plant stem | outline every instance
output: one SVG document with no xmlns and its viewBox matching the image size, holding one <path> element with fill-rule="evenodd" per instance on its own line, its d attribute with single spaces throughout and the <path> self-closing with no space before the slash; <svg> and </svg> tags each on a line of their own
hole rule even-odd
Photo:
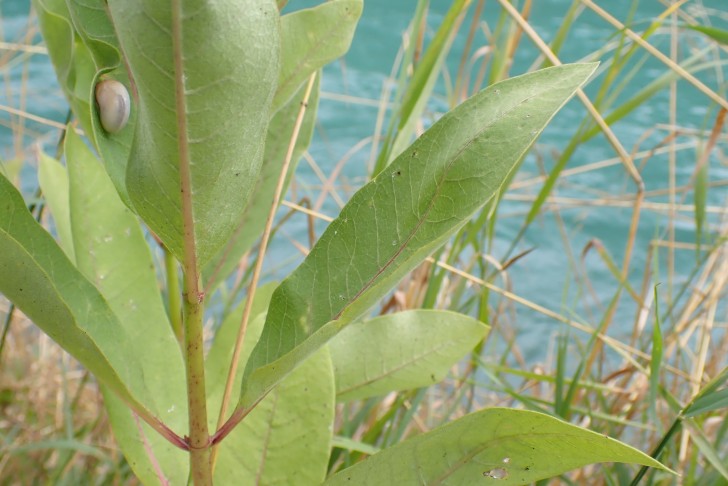
<svg viewBox="0 0 728 486">
<path fill-rule="evenodd" d="M 203 316 L 204 308 L 200 299 L 197 294 L 186 293 L 185 298 L 184 340 L 186 361 L 187 389 L 189 413 L 189 422 L 190 434 L 188 440 L 190 451 L 190 460 L 193 482 L 195 486 L 204 486 L 212 484 L 212 479 L 210 459 L 210 440 L 207 425 L 203 343 Z M 189 288 L 194 286 L 186 282 L 185 287 Z"/>
<path fill-rule="evenodd" d="M 195 486 L 212 486 L 212 474 L 210 460 L 210 439 L 207 426 L 206 395 L 204 368 L 203 331 L 204 294 L 200 292 L 200 281 L 195 234 L 195 222 L 193 214 L 191 165 L 187 124 L 188 111 L 186 105 L 184 56 L 182 54 L 182 23 L 181 0 L 172 0 L 172 35 L 174 59 L 175 94 L 179 159 L 180 190 L 183 232 L 184 316 L 184 348 L 186 371 L 190 436 L 186 439 L 190 450 L 190 463 L 192 480 Z"/>
</svg>

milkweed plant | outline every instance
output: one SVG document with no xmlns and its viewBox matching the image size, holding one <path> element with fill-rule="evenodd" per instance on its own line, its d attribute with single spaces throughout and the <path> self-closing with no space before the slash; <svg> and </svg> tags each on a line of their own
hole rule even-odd
<svg viewBox="0 0 728 486">
<path fill-rule="evenodd" d="M 488 326 L 472 317 L 444 310 L 413 310 L 374 317 L 368 311 L 500 192 L 549 120 L 593 76 L 596 64 L 563 64 L 502 81 L 479 92 L 442 117 L 410 145 L 397 150 L 376 175 L 353 195 L 298 267 L 280 282 L 257 285 L 275 213 L 292 170 L 312 139 L 322 67 L 347 52 L 362 9 L 362 0 L 334 0 L 283 15 L 281 0 L 33 0 L 54 69 L 74 116 L 65 133 L 61 161 L 43 155 L 38 180 L 54 222 L 53 234 L 35 221 L 17 188 L 0 176 L 0 291 L 63 348 L 94 374 L 100 385 L 115 438 L 133 471 L 144 484 L 380 484 L 525 484 L 588 464 L 615 460 L 666 469 L 651 457 L 615 440 L 540 413 L 503 408 L 483 409 L 377 452 L 351 466 L 329 474 L 336 404 L 432 385 L 488 334 Z M 203 323 L 211 296 L 252 248 L 256 256 L 245 301 L 214 323 L 211 343 L 203 338 Z M 149 244 L 157 245 L 166 256 L 158 269 Z"/>
</svg>

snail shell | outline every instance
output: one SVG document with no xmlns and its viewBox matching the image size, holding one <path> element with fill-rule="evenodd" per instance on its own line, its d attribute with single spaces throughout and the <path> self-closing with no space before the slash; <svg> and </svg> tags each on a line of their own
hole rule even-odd
<svg viewBox="0 0 728 486">
<path fill-rule="evenodd" d="M 103 129 L 112 134 L 117 133 L 123 129 L 128 122 L 130 111 L 130 99 L 129 92 L 123 84 L 113 79 L 106 79 L 101 81 L 96 85 L 95 92 L 95 96 L 99 109 L 99 116 Z"/>
</svg>

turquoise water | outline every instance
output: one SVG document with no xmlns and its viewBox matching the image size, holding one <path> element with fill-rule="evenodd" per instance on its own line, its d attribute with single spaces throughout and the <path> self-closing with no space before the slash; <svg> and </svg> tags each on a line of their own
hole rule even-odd
<svg viewBox="0 0 728 486">
<path fill-rule="evenodd" d="M 365 142 L 353 155 L 349 150 L 374 132 L 378 102 L 416 3 L 412 0 L 395 1 L 367 0 L 352 48 L 344 60 L 326 67 L 317 131 L 309 153 L 326 175 L 348 154 L 338 192 L 345 201 L 363 181 L 370 167 L 371 145 Z M 527 232 L 517 250 L 535 249 L 508 271 L 513 292 L 565 315 L 574 313 L 591 324 L 600 313 L 589 314 L 581 301 L 582 290 L 576 285 L 554 213 L 547 212 Z M 0 49 L 4 89 L 0 91 L 0 105 L 21 106 L 21 85 L 27 88 L 27 112 L 63 123 L 67 108 L 46 55 L 35 54 L 28 57 Z M 583 248 L 592 238 L 598 238 L 619 263 L 622 258 L 631 216 L 630 208 L 600 207 L 578 207 L 559 211 L 577 263 Z M 649 131 L 656 123 L 668 123 L 668 94 L 665 90 L 613 127 L 615 132 L 628 151 L 653 149 L 666 135 L 664 130 Z M 554 120 L 538 142 L 534 153 L 527 158 L 519 175 L 520 180 L 539 174 L 538 161 L 548 169 L 554 165 L 554 152 L 561 152 L 584 116 L 583 106 L 573 100 Z M 39 142 L 49 153 L 54 153 L 57 130 L 27 120 L 25 137 L 19 145 L 13 139 L 9 115 L 0 110 L 0 156 L 5 160 L 20 156 L 27 163 L 23 186 L 28 192 L 33 189 L 34 143 Z M 614 39 L 612 27 L 587 10 L 579 18 L 560 57 L 565 62 L 591 60 L 591 54 Z M 602 194 L 631 194 L 635 193 L 623 168 L 615 166 L 570 178 L 558 191 L 558 196 L 593 199 L 595 189 Z M 518 342 L 527 356 L 543 357 L 545 340 L 562 327 L 551 319 L 518 306 L 510 324 L 518 335 Z M 292 248 L 289 238 L 306 242 L 306 219 L 298 216 L 277 235 L 268 264 L 269 277 L 281 277 L 302 259 Z M 650 240 L 663 233 L 668 221 L 663 213 L 645 210 L 641 219 L 630 280 L 638 289 L 647 263 L 647 251 Z M 685 82 L 679 84 L 679 125 L 700 129 L 712 123 L 715 113 L 703 96 Z M 493 256 L 500 259 L 521 225 L 529 204 L 506 200 L 501 210 Z M 22 42 L 28 27 L 28 0 L 1 0 L 2 41 Z M 571 2 L 567 0 L 535 1 L 530 23 L 547 41 L 553 36 Z M 583 262 L 604 307 L 618 285 L 598 257 L 591 254 Z M 567 168 L 573 168 L 614 157 L 613 149 L 599 136 L 577 150 Z M 665 72 L 665 66 L 639 52 L 630 68 L 644 61 L 621 101 Z M 650 158 L 642 173 L 648 191 L 667 187 L 667 157 L 660 154 Z M 316 202 L 321 183 L 305 161 L 300 162 L 295 197 L 308 196 Z M 612 333 L 618 335 L 632 328 L 636 307 L 626 296 L 619 307 Z M 531 66 L 538 53 L 524 36 L 511 74 L 521 74 Z M 678 152 L 678 186 L 689 182 L 697 158 L 695 149 Z M 641 1 L 633 23 L 640 30 L 664 9 L 658 1 Z M 696 259 L 692 251 L 676 252 L 676 284 L 684 282 Z M 689 243 L 695 239 L 691 212 L 684 212 L 676 227 L 676 240 Z M 703 6 L 719 11 L 710 18 L 724 29 L 728 23 L 726 0 L 702 1 Z M 444 15 L 450 2 L 433 1 L 428 21 L 430 38 Z M 429 124 L 446 108 L 445 84 L 441 83 L 426 118 Z M 713 181 L 728 180 L 728 166 L 716 158 L 712 158 L 710 176 Z M 628 17 L 629 2 L 602 2 L 621 21 Z M 727 191 L 720 186 L 709 193 L 709 204 L 725 206 Z M 706 44 L 701 36 L 693 35 L 681 46 L 684 55 Z M 461 35 L 454 44 L 449 73 L 454 74 L 465 38 Z M 494 2 L 487 2 L 483 20 L 493 29 L 498 15 Z M 716 71 L 701 71 L 700 78 L 715 90 L 721 81 Z M 667 53 L 669 37 L 659 34 L 650 40 Z M 339 207 L 330 197 L 321 211 L 334 217 Z M 338 101 L 338 95 L 351 95 L 371 101 L 367 103 Z M 513 194 L 534 195 L 540 185 Z M 290 1 L 297 8 L 319 2 Z M 665 202 L 667 197 L 655 196 L 649 202 Z M 664 279 L 665 258 L 659 261 Z M 475 43 L 485 44 L 485 37 L 481 35 Z M 693 138 L 681 137 L 678 142 L 690 142 Z M 326 224 L 316 226 L 319 235 Z M 692 204 L 692 194 L 684 203 Z"/>
</svg>

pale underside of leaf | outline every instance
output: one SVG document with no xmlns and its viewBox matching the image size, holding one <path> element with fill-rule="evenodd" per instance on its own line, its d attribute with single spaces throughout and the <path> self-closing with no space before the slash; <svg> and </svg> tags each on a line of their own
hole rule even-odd
<svg viewBox="0 0 728 486">
<path fill-rule="evenodd" d="M 0 176 L 0 275 L 0 291 L 52 338 L 118 394 L 124 401 L 140 410 L 147 410 L 143 403 L 152 403 L 151 397 L 145 395 L 143 387 L 130 390 L 130 386 L 139 382 L 143 372 L 139 362 L 128 359 L 115 343 L 130 342 L 130 338 L 98 290 L 76 269 L 53 239 L 30 215 L 20 195 L 4 177 Z"/>
<path fill-rule="evenodd" d="M 126 185 L 135 210 L 180 261 L 185 260 L 184 241 L 191 237 L 198 266 L 202 266 L 213 257 L 235 229 L 258 175 L 263 153 L 263 143 L 279 68 L 279 16 L 274 0 L 213 1 L 179 0 L 180 15 L 177 21 L 169 2 L 130 1 L 109 3 L 112 18 L 138 93 L 136 130 L 126 174 Z M 183 197 L 191 203 L 185 217 L 190 220 L 183 225 Z"/>
</svg>

